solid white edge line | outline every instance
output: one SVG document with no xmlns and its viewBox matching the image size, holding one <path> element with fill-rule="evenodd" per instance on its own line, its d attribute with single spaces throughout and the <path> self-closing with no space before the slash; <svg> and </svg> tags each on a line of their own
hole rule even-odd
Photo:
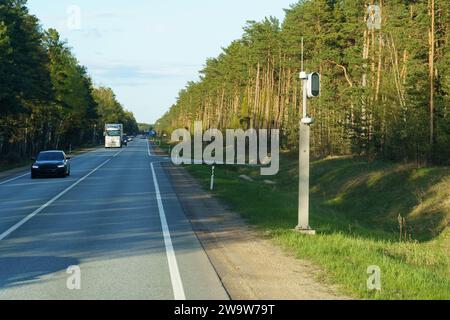
<svg viewBox="0 0 450 320">
<path fill-rule="evenodd" d="M 0 182 L 0 185 L 6 184 L 6 183 L 14 181 L 19 179 L 28 175 L 30 175 L 29 171 L 28 173 L 23 174 L 19 176 L 13 178 Z M 79 158 L 94 152 L 98 151 L 100 149 L 94 149 L 96 150 L 89 151 L 80 155 L 76 157 L 74 157 L 72 161 L 75 160 L 79 159 Z"/>
<path fill-rule="evenodd" d="M 14 178 L 13 178 L 0 182 L 0 185 L 6 184 L 6 183 L 14 181 L 19 179 L 28 175 L 30 175 L 29 171 L 28 173 L 18 176 Z"/>
<path fill-rule="evenodd" d="M 3 240 L 23 225 L 46 208 L 51 205 L 60 198 L 80 183 L 86 179 L 98 170 L 108 163 L 115 157 L 123 151 L 120 151 L 111 158 L 107 160 L 94 169 L 86 175 L 78 180 L 73 184 L 43 205 L 27 216 L 10 228 L 1 234 L 0 235 L 0 241 Z"/>
<path fill-rule="evenodd" d="M 163 234 L 164 241 L 166 249 L 166 253 L 168 262 L 172 286 L 175 300 L 186 300 L 186 298 L 177 262 L 176 257 L 171 238 L 170 232 L 165 214 L 161 196 L 157 179 L 153 163 L 151 163 L 151 169 L 153 177 L 154 184 L 161 223 Z"/>
</svg>

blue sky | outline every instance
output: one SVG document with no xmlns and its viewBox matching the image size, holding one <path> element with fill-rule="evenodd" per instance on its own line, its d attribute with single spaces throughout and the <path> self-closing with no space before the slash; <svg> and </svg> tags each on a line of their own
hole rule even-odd
<svg viewBox="0 0 450 320">
<path fill-rule="evenodd" d="M 283 8 L 288 8 L 294 0 L 130 0 L 29 0 L 28 5 L 31 13 L 39 18 L 44 28 L 56 28 L 72 48 L 80 63 L 86 66 L 96 85 L 110 86 L 115 91 L 119 100 L 125 107 L 133 112 L 139 122 L 153 123 L 168 110 L 175 101 L 179 90 L 183 88 L 188 81 L 197 80 L 199 71 L 208 57 L 215 57 L 232 41 L 241 37 L 242 28 L 247 20 L 261 20 L 266 16 L 272 15 L 282 20 L 284 16 Z M 80 20 L 74 19 L 78 13 L 72 6 L 80 9 Z"/>
</svg>

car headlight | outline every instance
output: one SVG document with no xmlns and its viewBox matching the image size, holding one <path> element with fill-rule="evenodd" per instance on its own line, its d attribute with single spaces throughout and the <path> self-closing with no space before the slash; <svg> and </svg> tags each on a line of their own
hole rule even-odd
<svg viewBox="0 0 450 320">
<path fill-rule="evenodd" d="M 37 165 L 33 165 L 32 168 L 35 169 L 39 169 L 39 166 Z"/>
<path fill-rule="evenodd" d="M 58 168 L 64 168 L 66 166 L 64 165 L 58 165 Z"/>
</svg>

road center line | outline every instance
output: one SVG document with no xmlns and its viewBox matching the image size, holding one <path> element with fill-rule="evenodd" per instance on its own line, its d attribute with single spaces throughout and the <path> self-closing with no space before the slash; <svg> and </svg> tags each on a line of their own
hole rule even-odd
<svg viewBox="0 0 450 320">
<path fill-rule="evenodd" d="M 81 178 L 74 183 L 56 196 L 30 214 L 13 226 L 1 234 L 0 235 L 0 241 L 3 240 L 23 225 L 27 222 L 46 208 L 51 205 L 60 198 L 80 183 L 86 179 L 98 170 L 108 163 L 115 157 L 123 151 L 123 150 L 114 155 L 113 157 L 107 160 L 94 169 L 86 175 Z"/>
<path fill-rule="evenodd" d="M 151 163 L 151 169 L 153 177 L 154 184 L 161 223 L 166 251 L 169 267 L 170 274 L 175 300 L 186 300 L 185 294 L 177 262 L 176 257 L 171 238 L 170 232 L 167 221 L 163 205 L 158 183 L 153 163 Z"/>
</svg>

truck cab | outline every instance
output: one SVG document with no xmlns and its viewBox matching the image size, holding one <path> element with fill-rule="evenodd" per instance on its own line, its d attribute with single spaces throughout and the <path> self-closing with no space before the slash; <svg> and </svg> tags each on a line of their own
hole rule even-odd
<svg viewBox="0 0 450 320">
<path fill-rule="evenodd" d="M 121 124 L 106 124 L 104 133 L 105 139 L 105 148 L 122 148 L 123 144 L 123 125 Z"/>
</svg>

